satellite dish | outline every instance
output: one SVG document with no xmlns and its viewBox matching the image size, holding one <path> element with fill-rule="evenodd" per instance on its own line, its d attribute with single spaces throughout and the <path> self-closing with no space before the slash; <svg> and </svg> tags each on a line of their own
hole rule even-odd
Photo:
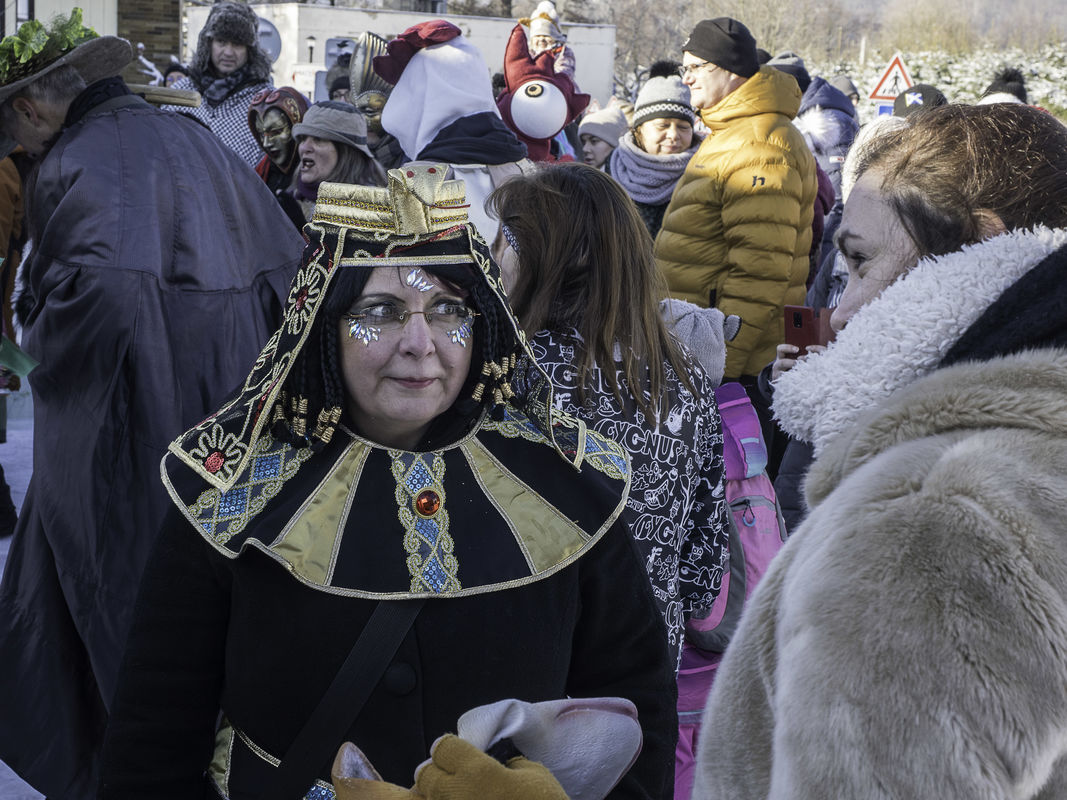
<svg viewBox="0 0 1067 800">
<path fill-rule="evenodd" d="M 350 58 L 355 49 L 356 43 L 352 38 L 343 37 L 345 38 L 330 38 L 326 40 L 325 57 L 325 64 L 328 69 L 337 64 L 342 57 L 346 55 Z M 347 67 L 347 64 L 342 65 Z"/>
<path fill-rule="evenodd" d="M 269 59 L 271 63 L 276 62 L 280 55 L 282 47 L 282 41 L 277 27 L 270 21 L 262 17 L 257 17 L 258 26 L 259 46 Z"/>
</svg>

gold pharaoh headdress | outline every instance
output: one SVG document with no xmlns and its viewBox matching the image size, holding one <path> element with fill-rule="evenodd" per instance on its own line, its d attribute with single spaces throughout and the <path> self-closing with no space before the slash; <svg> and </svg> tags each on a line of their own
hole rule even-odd
<svg viewBox="0 0 1067 800">
<path fill-rule="evenodd" d="M 292 413 L 281 390 L 309 335 L 337 268 L 470 263 L 489 288 L 496 311 L 507 319 L 510 335 L 499 358 L 482 365 L 482 381 L 474 399 L 496 407 L 508 402 L 522 410 L 564 458 L 578 467 L 584 448 L 558 445 L 554 428 L 560 424 L 571 431 L 584 428 L 552 409 L 552 383 L 537 364 L 524 334 L 507 301 L 499 269 L 466 212 L 465 187 L 462 181 L 447 180 L 444 165 L 410 165 L 389 171 L 386 188 L 321 183 L 313 219 L 304 229 L 307 242 L 301 267 L 291 286 L 282 325 L 266 344 L 239 393 L 220 410 L 174 441 L 168 449 L 212 486 L 227 492 L 245 469 L 266 424 Z M 519 356 L 527 357 L 520 396 L 514 396 L 508 380 Z M 330 410 L 322 409 L 317 427 L 307 438 L 309 446 L 321 428 L 327 437 L 332 433 Z"/>
</svg>

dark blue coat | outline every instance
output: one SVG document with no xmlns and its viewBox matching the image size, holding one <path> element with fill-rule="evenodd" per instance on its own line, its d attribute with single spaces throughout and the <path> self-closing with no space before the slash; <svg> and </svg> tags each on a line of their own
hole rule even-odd
<svg viewBox="0 0 1067 800">
<path fill-rule="evenodd" d="M 856 111 L 850 99 L 842 92 L 820 77 L 815 77 L 804 93 L 796 120 L 797 127 L 802 131 L 820 167 L 829 175 L 837 198 L 841 199 L 841 173 L 846 155 L 859 128 Z"/>
<path fill-rule="evenodd" d="M 158 110 L 128 93 L 86 104 L 94 85 L 72 107 L 92 106 L 63 130 L 41 163 L 27 211 L 34 249 L 23 270 L 33 306 L 25 321 L 24 348 L 41 362 L 29 379 L 34 398 L 34 470 L 0 590 L 0 757 L 48 797 L 95 797 L 96 756 L 143 567 L 168 505 L 157 467 L 168 443 L 215 408 L 239 384 L 276 326 L 303 243 L 261 179 L 207 129 L 189 118 Z"/>
</svg>

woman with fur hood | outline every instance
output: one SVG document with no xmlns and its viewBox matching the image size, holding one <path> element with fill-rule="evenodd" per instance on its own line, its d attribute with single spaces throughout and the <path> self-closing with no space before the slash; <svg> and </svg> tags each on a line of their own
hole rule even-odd
<svg viewBox="0 0 1067 800">
<path fill-rule="evenodd" d="M 258 20 L 250 6 L 225 1 L 214 6 L 199 36 L 196 53 L 189 68 L 189 76 L 174 83 L 172 88 L 199 91 L 203 103 L 197 107 L 162 106 L 168 110 L 188 114 L 204 124 L 254 169 L 263 154 L 248 125 L 249 108 L 255 96 L 265 89 L 272 89 L 270 61 L 258 45 Z"/>
<path fill-rule="evenodd" d="M 1067 796 L 1067 546 L 1067 342 L 1067 195 L 1067 130 L 1048 115 L 1019 104 L 983 107 L 950 105 L 917 115 L 869 150 L 845 209 L 837 240 L 849 263 L 849 284 L 832 320 L 840 336 L 825 352 L 806 357 L 778 380 L 774 412 L 785 430 L 813 444 L 817 459 L 805 484 L 811 514 L 776 558 L 751 600 L 719 672 L 705 715 L 694 798 L 1055 798 Z"/>
<path fill-rule="evenodd" d="M 842 198 L 841 179 L 845 158 L 860 127 L 856 110 L 852 103 L 844 93 L 820 77 L 815 77 L 804 91 L 800 108 L 794 123 L 804 136 L 819 165 L 829 176 L 836 198 Z"/>
</svg>

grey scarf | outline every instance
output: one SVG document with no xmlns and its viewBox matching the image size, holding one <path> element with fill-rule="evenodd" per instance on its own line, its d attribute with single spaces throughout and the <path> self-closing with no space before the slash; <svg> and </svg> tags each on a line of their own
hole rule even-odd
<svg viewBox="0 0 1067 800">
<path fill-rule="evenodd" d="M 676 184 L 701 141 L 695 135 L 691 147 L 682 153 L 665 155 L 653 155 L 643 150 L 637 145 L 632 131 L 628 131 L 611 154 L 610 169 L 611 174 L 635 201 L 652 205 L 668 202 Z"/>
</svg>

